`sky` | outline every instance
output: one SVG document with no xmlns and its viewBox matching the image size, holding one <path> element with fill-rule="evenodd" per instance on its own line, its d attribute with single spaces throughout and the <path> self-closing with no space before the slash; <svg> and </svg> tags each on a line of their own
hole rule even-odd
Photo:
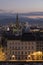
<svg viewBox="0 0 43 65">
<path fill-rule="evenodd" d="M 0 0 L 0 12 L 4 12 L 17 13 L 21 13 L 34 12 L 43 12 L 43 0 Z"/>
</svg>

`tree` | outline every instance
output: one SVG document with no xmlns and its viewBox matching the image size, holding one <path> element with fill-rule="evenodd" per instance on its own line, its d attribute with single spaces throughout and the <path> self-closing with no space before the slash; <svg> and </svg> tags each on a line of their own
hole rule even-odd
<svg viewBox="0 0 43 65">
<path fill-rule="evenodd" d="M 1 45 L 0 48 L 0 61 L 5 61 L 6 59 L 6 55 L 4 51 L 3 53 L 3 49 Z"/>
</svg>

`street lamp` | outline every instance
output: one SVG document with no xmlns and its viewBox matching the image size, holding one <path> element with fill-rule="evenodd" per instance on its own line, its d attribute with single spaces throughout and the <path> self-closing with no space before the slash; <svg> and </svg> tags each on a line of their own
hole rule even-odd
<svg viewBox="0 0 43 65">
<path fill-rule="evenodd" d="M 42 52 L 40 51 L 36 52 L 35 51 L 32 55 L 32 58 L 34 58 L 34 60 L 42 60 Z"/>
<path fill-rule="evenodd" d="M 40 51 L 38 51 L 37 54 L 39 60 L 42 60 L 42 52 Z"/>
<path fill-rule="evenodd" d="M 38 55 L 42 55 L 42 52 L 40 51 L 37 52 Z"/>
</svg>

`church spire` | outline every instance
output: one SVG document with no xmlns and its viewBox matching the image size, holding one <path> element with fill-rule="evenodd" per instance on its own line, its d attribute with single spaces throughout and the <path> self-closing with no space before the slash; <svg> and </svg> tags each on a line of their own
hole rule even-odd
<svg viewBox="0 0 43 65">
<path fill-rule="evenodd" d="M 18 29 L 19 25 L 18 15 L 17 13 L 16 20 L 16 26 Z"/>
</svg>

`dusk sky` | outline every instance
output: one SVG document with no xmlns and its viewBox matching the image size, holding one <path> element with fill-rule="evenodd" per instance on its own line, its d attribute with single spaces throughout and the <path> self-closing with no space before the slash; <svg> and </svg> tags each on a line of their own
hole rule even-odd
<svg viewBox="0 0 43 65">
<path fill-rule="evenodd" d="M 10 12 L 16 13 L 14 12 L 18 13 L 17 12 L 19 13 L 30 12 L 43 12 L 43 0 L 0 0 L 0 12 L 9 12 L 12 13 Z"/>
</svg>

